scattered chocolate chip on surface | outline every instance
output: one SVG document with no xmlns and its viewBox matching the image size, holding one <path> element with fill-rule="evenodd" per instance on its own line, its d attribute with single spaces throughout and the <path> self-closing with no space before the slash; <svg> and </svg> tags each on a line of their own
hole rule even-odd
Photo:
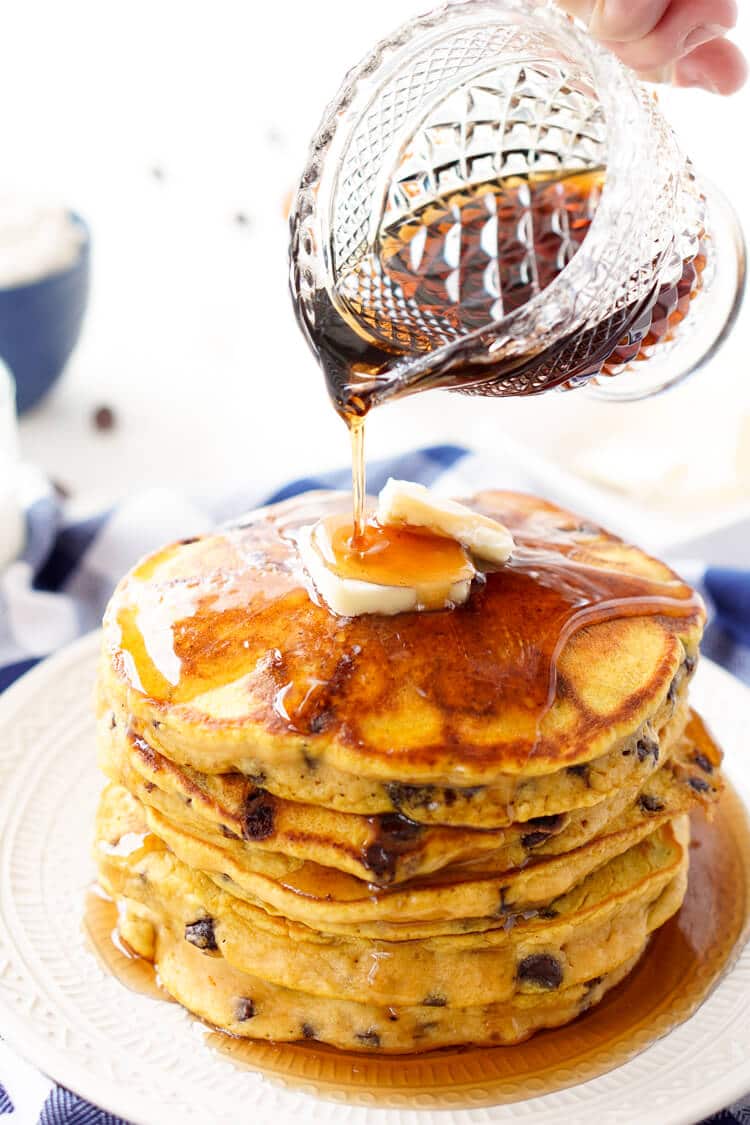
<svg viewBox="0 0 750 1125">
<path fill-rule="evenodd" d="M 70 498 L 72 494 L 68 486 L 58 480 L 54 479 L 51 483 L 56 496 L 62 500 L 66 500 Z"/>
<path fill-rule="evenodd" d="M 639 762 L 643 763 L 648 758 L 652 756 L 654 763 L 658 762 L 659 756 L 659 745 L 657 741 L 648 737 L 643 737 L 636 742 L 636 751 Z"/>
<path fill-rule="evenodd" d="M 213 918 L 204 918 L 185 925 L 185 940 L 202 950 L 210 951 L 214 951 L 218 949 L 214 929 L 214 922 Z"/>
<path fill-rule="evenodd" d="M 374 843 L 369 845 L 363 850 L 362 859 L 363 865 L 376 876 L 381 878 L 387 874 L 393 874 L 393 870 L 395 865 L 395 856 L 388 853 L 381 843 Z"/>
<path fill-rule="evenodd" d="M 589 785 L 589 773 L 590 771 L 588 763 L 583 763 L 581 764 L 571 765 L 567 767 L 567 772 L 582 779 L 588 787 Z"/>
<path fill-rule="evenodd" d="M 419 808 L 427 808 L 434 799 L 435 793 L 434 787 L 430 785 L 422 786 L 414 786 L 398 782 L 390 782 L 385 784 L 385 789 L 394 808 L 399 811 L 403 805 Z"/>
<path fill-rule="evenodd" d="M 356 1040 L 366 1046 L 376 1048 L 380 1047 L 380 1037 L 378 1033 L 375 1029 L 371 1028 L 366 1031 L 356 1034 L 355 1036 Z"/>
<path fill-rule="evenodd" d="M 275 807 L 273 797 L 264 790 L 260 791 L 251 797 L 247 803 L 244 814 L 244 834 L 247 839 L 260 840 L 265 839 L 273 834 L 275 825 Z"/>
<path fill-rule="evenodd" d="M 520 981 L 531 983 L 550 990 L 560 987 L 563 979 L 563 971 L 562 966 L 557 958 L 550 954 L 533 954 L 523 958 L 518 967 L 518 977 Z"/>
<path fill-rule="evenodd" d="M 94 409 L 92 417 L 95 428 L 101 432 L 105 432 L 113 430 L 116 424 L 116 417 L 113 409 L 106 405 L 102 405 Z"/>
<path fill-rule="evenodd" d="M 521 836 L 521 843 L 524 848 L 531 849 L 546 841 L 563 827 L 565 819 L 561 813 L 531 818 L 525 823 L 534 829 Z"/>
<path fill-rule="evenodd" d="M 237 1022 L 244 1022 L 254 1017 L 256 1013 L 255 1006 L 251 998 L 245 997 L 239 997 L 235 1004 L 235 1018 Z"/>
<path fill-rule="evenodd" d="M 700 793 L 709 791 L 711 787 L 705 779 L 695 776 L 688 779 L 689 784 L 693 790 Z"/>
</svg>

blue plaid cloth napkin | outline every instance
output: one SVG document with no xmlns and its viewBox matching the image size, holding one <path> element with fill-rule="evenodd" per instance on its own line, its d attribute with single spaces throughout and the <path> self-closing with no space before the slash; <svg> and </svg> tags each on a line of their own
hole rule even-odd
<svg viewBox="0 0 750 1125">
<path fill-rule="evenodd" d="M 311 488 L 349 488 L 349 468 L 269 487 L 268 483 L 235 490 L 220 498 L 190 500 L 164 489 L 154 489 L 131 498 L 116 508 L 78 522 L 66 517 L 65 506 L 42 484 L 27 504 L 27 541 L 23 556 L 0 573 L 0 691 L 50 653 L 97 625 L 115 582 L 140 556 L 169 540 L 195 534 L 258 505 L 280 500 Z M 368 465 L 369 491 L 378 492 L 389 476 L 423 482 L 448 495 L 467 495 L 490 482 L 501 480 L 504 487 L 541 491 L 556 500 L 554 480 L 536 481 L 493 459 L 478 457 L 460 447 L 443 445 L 415 451 L 393 459 Z M 51 1081 L 13 1054 L 0 1038 L 0 1116 L 11 1125 L 127 1125 Z M 712 612 L 702 651 L 750 684 L 750 571 L 694 568 L 688 577 L 700 585 Z M 710 1118 L 710 1125 L 750 1125 L 750 1097 Z"/>
</svg>

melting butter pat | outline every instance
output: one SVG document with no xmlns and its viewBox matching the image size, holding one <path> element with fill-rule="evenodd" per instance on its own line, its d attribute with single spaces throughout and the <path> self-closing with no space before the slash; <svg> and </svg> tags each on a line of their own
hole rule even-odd
<svg viewBox="0 0 750 1125">
<path fill-rule="evenodd" d="M 430 535 L 415 534 L 411 531 L 382 528 L 375 524 L 368 524 L 365 541 L 359 549 L 351 541 L 351 521 L 321 520 L 301 531 L 298 542 L 301 560 L 319 597 L 334 614 L 349 617 L 367 614 L 394 615 L 405 612 L 451 608 L 467 601 L 477 571 L 466 551 L 454 542 L 450 551 L 435 545 L 446 542 Z"/>
<path fill-rule="evenodd" d="M 433 496 L 424 485 L 390 478 L 379 495 L 377 515 L 380 524 L 423 528 L 438 536 L 454 539 L 478 559 L 497 564 L 506 563 L 512 553 L 514 542 L 511 533 L 500 523 L 457 502 Z"/>
</svg>

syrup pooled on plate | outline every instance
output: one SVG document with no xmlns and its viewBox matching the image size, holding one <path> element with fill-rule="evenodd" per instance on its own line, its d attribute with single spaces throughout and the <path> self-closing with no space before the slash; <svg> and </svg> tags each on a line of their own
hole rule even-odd
<svg viewBox="0 0 750 1125">
<path fill-rule="evenodd" d="M 102 890 L 95 886 L 87 892 L 84 912 L 83 927 L 84 936 L 90 948 L 94 951 L 103 967 L 131 991 L 139 993 L 152 999 L 172 1002 L 172 998 L 158 984 L 156 971 L 152 963 L 138 956 L 121 937 L 118 931 L 118 907 Z"/>
<path fill-rule="evenodd" d="M 664 568 L 662 577 L 632 572 L 632 558 L 620 542 L 595 528 L 581 528 L 572 516 L 546 505 L 527 513 L 522 496 L 488 492 L 469 505 L 504 524 L 513 535 L 516 547 L 508 564 L 486 571 L 465 605 L 450 610 L 341 618 L 311 600 L 295 541 L 301 529 L 328 517 L 348 518 L 350 499 L 340 494 L 303 497 L 267 511 L 244 526 L 168 549 L 136 569 L 114 597 L 113 641 L 122 651 L 122 673 L 136 691 L 176 704 L 243 680 L 238 696 L 245 710 L 272 731 L 290 730 L 310 736 L 339 722 L 347 738 L 378 751 L 363 733 L 361 720 L 408 698 L 411 706 L 430 718 L 429 747 L 454 745 L 451 715 L 481 715 L 488 729 L 514 708 L 515 761 L 535 750 L 541 722 L 555 695 L 557 659 L 570 636 L 593 623 L 632 617 L 657 617 L 669 631 L 683 632 L 702 617 L 702 603 L 693 590 Z M 483 738 L 474 745 L 460 737 L 468 773 L 472 763 L 492 759 L 497 750 Z M 620 568 L 623 552 L 631 571 Z"/>
</svg>

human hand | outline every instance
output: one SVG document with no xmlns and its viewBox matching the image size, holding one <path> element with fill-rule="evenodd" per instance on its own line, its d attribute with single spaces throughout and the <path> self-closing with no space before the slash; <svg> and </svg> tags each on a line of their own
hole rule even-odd
<svg viewBox="0 0 750 1125">
<path fill-rule="evenodd" d="M 724 36 L 737 24 L 737 0 L 558 0 L 565 10 L 587 23 L 592 34 L 647 80 L 673 83 L 678 86 L 698 86 L 723 95 L 732 94 L 743 85 L 747 76 L 747 63 L 740 49 Z"/>
</svg>

